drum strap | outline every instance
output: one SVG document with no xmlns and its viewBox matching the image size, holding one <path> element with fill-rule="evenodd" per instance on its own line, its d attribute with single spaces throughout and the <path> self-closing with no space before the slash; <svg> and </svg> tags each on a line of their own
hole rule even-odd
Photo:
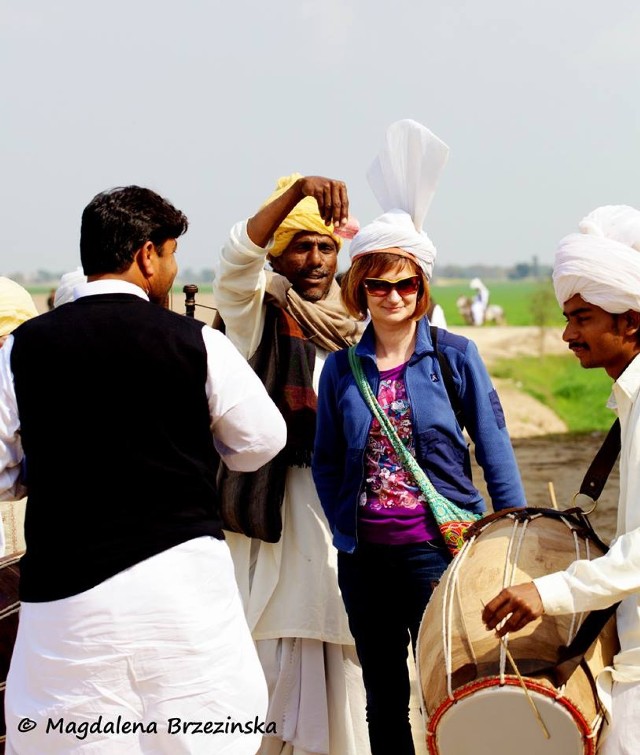
<svg viewBox="0 0 640 755">
<path fill-rule="evenodd" d="M 566 682 L 583 660 L 584 655 L 603 629 L 608 621 L 614 614 L 620 602 L 606 608 L 590 612 L 580 627 L 573 640 L 568 646 L 564 646 L 559 649 L 558 663 L 555 668 L 555 674 L 559 685 Z M 620 451 L 621 445 L 620 422 L 617 418 L 610 429 L 602 445 L 585 474 L 579 492 L 595 501 L 599 498 Z M 591 527 L 585 514 L 579 518 L 587 525 Z"/>
<path fill-rule="evenodd" d="M 465 424 L 464 412 L 461 399 L 457 391 L 455 384 L 451 367 L 447 357 L 438 348 L 438 328 L 435 326 L 430 326 L 430 332 L 433 346 L 440 368 L 445 388 L 452 408 L 461 431 L 464 430 Z"/>
<path fill-rule="evenodd" d="M 554 672 L 558 686 L 564 684 L 582 662 L 585 654 L 602 631 L 619 606 L 619 602 L 606 608 L 590 612 L 580 627 L 573 640 L 568 646 L 559 647 L 558 660 Z"/>
<path fill-rule="evenodd" d="M 612 425 L 601 447 L 594 458 L 583 479 L 579 492 L 595 501 L 599 498 L 617 458 L 621 448 L 621 437 L 620 422 L 618 418 Z"/>
</svg>

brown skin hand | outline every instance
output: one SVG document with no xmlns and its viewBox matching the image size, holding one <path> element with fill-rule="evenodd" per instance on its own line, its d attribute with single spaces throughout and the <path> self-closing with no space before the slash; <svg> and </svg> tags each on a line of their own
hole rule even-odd
<svg viewBox="0 0 640 755">
<path fill-rule="evenodd" d="M 520 630 L 532 621 L 540 617 L 544 612 L 542 601 L 534 583 L 530 582 L 503 589 L 500 593 L 485 606 L 482 615 L 482 619 L 488 630 L 496 630 L 500 637 L 509 632 Z M 498 631 L 496 627 L 505 617 L 510 617 Z"/>
<path fill-rule="evenodd" d="M 343 181 L 316 176 L 302 177 L 295 182 L 281 195 L 272 202 L 260 209 L 247 223 L 247 232 L 250 238 L 257 246 L 265 247 L 281 223 L 296 205 L 306 197 L 314 197 L 317 201 L 319 213 L 327 226 L 332 223 L 336 226 L 346 225 L 349 212 L 349 203 L 346 185 Z"/>
</svg>

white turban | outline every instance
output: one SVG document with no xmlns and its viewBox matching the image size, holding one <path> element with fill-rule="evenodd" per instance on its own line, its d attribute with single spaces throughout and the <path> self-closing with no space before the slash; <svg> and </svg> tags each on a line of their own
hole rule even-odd
<svg viewBox="0 0 640 755">
<path fill-rule="evenodd" d="M 73 291 L 74 287 L 87 281 L 87 277 L 85 276 L 81 267 L 79 267 L 74 270 L 62 275 L 54 297 L 54 309 L 66 303 L 73 301 Z"/>
<path fill-rule="evenodd" d="M 553 279 L 556 296 L 560 306 L 578 293 L 585 301 L 615 315 L 630 310 L 640 312 L 640 212 L 632 207 L 624 206 L 604 206 L 596 209 L 581 221 L 579 226 L 580 232 L 568 235 L 560 242 L 555 259 Z"/>
<path fill-rule="evenodd" d="M 393 247 L 400 248 L 415 258 L 430 280 L 437 252 L 434 245 L 422 228 L 425 217 L 434 195 L 439 178 L 448 158 L 449 148 L 429 130 L 415 121 L 406 119 L 394 123 L 388 128 L 384 145 L 367 174 L 370 185 L 384 212 L 370 224 L 361 229 L 352 240 L 349 252 L 352 260 L 364 254 Z"/>
</svg>

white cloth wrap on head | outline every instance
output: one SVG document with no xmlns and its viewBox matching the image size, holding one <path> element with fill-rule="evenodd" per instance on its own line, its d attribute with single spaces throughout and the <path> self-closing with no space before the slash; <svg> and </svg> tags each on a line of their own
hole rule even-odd
<svg viewBox="0 0 640 755">
<path fill-rule="evenodd" d="M 562 239 L 556 253 L 553 276 L 556 298 L 561 306 L 576 294 L 580 295 L 584 300 L 613 314 L 618 314 L 629 310 L 640 311 L 640 212 L 628 206 L 605 206 L 592 211 L 579 225 L 581 233 L 573 233 Z"/>
<path fill-rule="evenodd" d="M 437 252 L 435 247 L 424 231 L 417 232 L 411 216 L 401 210 L 392 210 L 379 217 L 359 231 L 351 242 L 350 251 L 350 256 L 352 260 L 363 254 L 377 250 L 396 247 L 413 255 L 429 280 L 432 276 L 433 268 Z"/>
<path fill-rule="evenodd" d="M 87 281 L 87 277 L 85 276 L 81 267 L 79 267 L 72 271 L 62 275 L 54 297 L 54 309 L 66 303 L 73 301 L 73 291 L 74 287 Z"/>
<path fill-rule="evenodd" d="M 352 260 L 363 254 L 392 247 L 397 247 L 414 256 L 429 279 L 432 274 L 437 249 L 422 228 L 425 217 L 434 195 L 439 178 L 448 158 L 449 148 L 427 128 L 413 120 L 406 119 L 395 122 L 387 129 L 384 146 L 368 171 L 368 180 L 383 210 L 384 214 L 360 230 L 351 242 L 349 253 Z"/>
</svg>

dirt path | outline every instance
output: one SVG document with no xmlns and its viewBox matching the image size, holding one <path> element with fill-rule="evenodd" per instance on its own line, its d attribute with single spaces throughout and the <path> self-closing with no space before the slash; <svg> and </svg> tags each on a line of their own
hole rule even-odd
<svg viewBox="0 0 640 755">
<path fill-rule="evenodd" d="M 513 382 L 496 380 L 495 384 L 500 395 L 529 504 L 536 506 L 551 506 L 548 483 L 553 483 L 558 506 L 565 509 L 570 505 L 573 494 L 578 490 L 583 477 L 604 438 L 603 432 L 581 435 L 567 434 L 565 425 L 551 410 L 520 391 Z M 456 328 L 451 330 L 474 340 L 485 362 L 489 366 L 497 359 L 528 355 L 539 356 L 541 346 L 539 328 L 508 327 Z M 619 490 L 618 466 L 612 473 L 596 510 L 590 517 L 595 529 L 606 542 L 615 535 L 616 521 L 616 507 Z M 562 328 L 546 329 L 542 346 L 545 354 L 566 354 L 567 347 L 562 340 Z M 477 466 L 474 470 L 474 479 L 484 492 L 482 472 Z"/>
<path fill-rule="evenodd" d="M 512 381 L 495 380 L 503 406 L 529 504 L 535 506 L 551 507 L 548 483 L 553 483 L 558 506 L 565 509 L 570 505 L 573 494 L 578 490 L 583 477 L 604 438 L 603 432 L 581 435 L 567 434 L 565 425 L 551 410 L 520 391 Z M 451 330 L 474 340 L 486 364 L 490 367 L 497 359 L 539 355 L 541 345 L 539 329 L 532 327 L 512 327 L 455 328 Z M 606 542 L 614 536 L 616 524 L 616 506 L 619 490 L 618 470 L 616 466 L 604 491 L 597 509 L 590 517 L 594 527 Z M 562 328 L 546 329 L 542 346 L 545 354 L 566 354 L 568 349 L 561 336 Z M 474 470 L 474 479 L 484 492 L 482 472 L 477 466 Z"/>
<path fill-rule="evenodd" d="M 542 353 L 549 354 L 567 354 L 567 348 L 562 340 L 560 328 L 547 329 L 542 339 L 539 328 L 532 327 L 512 327 L 504 326 L 479 328 L 467 327 L 452 328 L 452 332 L 465 336 L 475 342 L 482 357 L 489 368 L 496 360 L 513 358 L 519 356 L 538 356 Z M 566 426 L 550 409 L 523 392 L 510 380 L 493 379 L 504 409 L 508 427 L 512 438 L 519 438 L 564 433 L 568 430 Z"/>
</svg>

